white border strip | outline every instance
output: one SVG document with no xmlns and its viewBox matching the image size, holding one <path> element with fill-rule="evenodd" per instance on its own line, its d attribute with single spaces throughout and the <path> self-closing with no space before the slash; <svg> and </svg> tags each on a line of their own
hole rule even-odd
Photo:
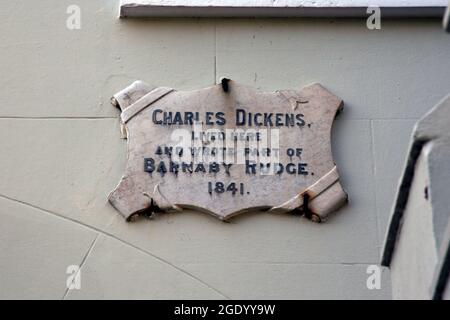
<svg viewBox="0 0 450 320">
<path fill-rule="evenodd" d="M 382 10 L 383 17 L 442 17 L 448 2 L 447 0 L 183 0 L 121 0 L 120 9 L 120 17 L 238 17 L 367 17 L 366 9 L 370 6 L 379 6 Z"/>
</svg>

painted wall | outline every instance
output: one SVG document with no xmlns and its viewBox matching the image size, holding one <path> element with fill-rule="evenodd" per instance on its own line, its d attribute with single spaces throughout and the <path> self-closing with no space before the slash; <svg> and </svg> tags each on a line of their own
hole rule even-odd
<svg viewBox="0 0 450 320">
<path fill-rule="evenodd" d="M 44 0 L 36 2 L 22 0 L 3 3 L 0 10 L 0 203 L 0 298 L 370 298 L 391 298 L 389 272 L 383 272 L 381 290 L 367 290 L 366 267 L 379 262 L 379 252 L 412 127 L 416 120 L 449 92 L 450 40 L 442 30 L 440 20 L 385 20 L 380 31 L 368 31 L 363 20 L 266 19 L 214 20 L 210 19 L 119 20 L 117 0 Z M 212 85 L 222 76 L 265 90 L 296 88 L 318 81 L 347 102 L 333 129 L 333 152 L 351 202 L 322 225 L 295 216 L 260 213 L 247 214 L 224 223 L 208 215 L 195 212 L 160 215 L 149 221 L 144 219 L 128 224 L 107 202 L 107 195 L 119 181 L 126 161 L 126 141 L 120 139 L 118 111 L 109 104 L 110 96 L 136 79 L 180 89 L 194 89 Z M 74 3 L 82 8 L 82 29 L 70 31 L 66 27 L 66 7 Z M 82 265 L 81 290 L 66 290 L 67 265 Z"/>
</svg>

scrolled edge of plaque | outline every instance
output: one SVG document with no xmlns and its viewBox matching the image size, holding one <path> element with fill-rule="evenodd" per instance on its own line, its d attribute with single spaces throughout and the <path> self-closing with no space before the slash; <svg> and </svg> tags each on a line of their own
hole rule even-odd
<svg viewBox="0 0 450 320">
<path fill-rule="evenodd" d="M 348 197 L 339 180 L 339 174 L 331 153 L 331 130 L 335 117 L 344 108 L 342 100 L 317 83 L 304 87 L 299 90 L 281 90 L 273 92 L 262 92 L 227 79 L 227 91 L 223 87 L 223 83 L 203 89 L 188 91 L 178 91 L 168 87 L 155 87 L 138 80 L 112 96 L 111 103 L 121 111 L 120 117 L 122 137 L 127 139 L 127 161 L 125 172 L 116 188 L 109 194 L 108 199 L 112 206 L 129 221 L 134 217 L 142 215 L 149 216 L 156 212 L 182 211 L 184 209 L 193 209 L 211 214 L 224 221 L 244 212 L 262 210 L 275 213 L 282 212 L 298 213 L 315 222 L 322 222 L 332 213 L 347 203 Z M 270 177 L 263 176 L 256 180 L 255 175 L 245 178 L 245 187 L 243 182 L 228 182 L 234 177 L 243 175 L 227 172 L 229 178 L 227 184 L 233 184 L 232 198 L 222 198 L 228 190 L 217 192 L 208 180 L 213 180 L 218 176 L 218 171 L 209 172 L 204 168 L 198 172 L 203 176 L 191 180 L 180 177 L 181 167 L 177 167 L 176 172 L 169 176 L 169 163 L 160 162 L 157 169 L 155 164 L 152 171 L 143 168 L 146 164 L 141 163 L 151 148 L 180 125 L 192 124 L 181 118 L 176 123 L 158 127 L 152 124 L 164 121 L 155 118 L 155 111 L 170 110 L 174 104 L 185 113 L 193 114 L 197 102 L 202 105 L 196 114 L 206 111 L 208 117 L 212 114 L 217 117 L 213 127 L 217 124 L 225 126 L 225 122 L 235 120 L 234 124 L 225 128 L 236 130 L 238 122 L 237 110 L 246 110 L 250 124 L 246 122 L 244 128 L 252 126 L 250 118 L 254 120 L 254 126 L 261 123 L 264 113 L 264 126 L 271 113 L 277 121 L 267 123 L 267 127 L 280 127 L 280 132 L 286 137 L 287 143 L 304 139 L 316 148 L 285 148 L 311 152 L 307 164 L 302 155 L 297 157 L 298 163 L 293 163 L 292 156 L 284 155 L 286 164 L 278 163 L 283 169 L 283 173 L 277 173 L 274 165 L 274 175 Z M 197 185 L 208 183 L 208 194 L 199 195 Z M 149 113 L 143 117 L 143 110 L 153 110 L 153 120 Z M 203 107 L 206 98 L 212 101 L 211 107 Z M 248 173 L 248 164 L 240 164 L 240 168 Z M 172 170 L 172 153 L 170 153 L 170 170 Z M 249 185 L 253 187 L 248 193 L 244 191 Z M 197 173 L 193 166 L 189 174 Z M 182 109 L 186 104 L 193 109 Z M 283 153 L 283 148 L 279 147 L 279 154 Z M 261 187 L 254 187 L 255 183 L 260 183 Z M 240 192 L 241 198 L 233 197 Z M 262 190 L 260 194 L 253 190 L 258 189 Z M 312 172 L 305 171 L 306 165 Z M 235 112 L 235 119 L 229 115 Z"/>
</svg>

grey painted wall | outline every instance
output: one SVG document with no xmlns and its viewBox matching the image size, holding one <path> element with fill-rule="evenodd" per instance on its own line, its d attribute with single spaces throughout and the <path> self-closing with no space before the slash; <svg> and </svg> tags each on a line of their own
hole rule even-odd
<svg viewBox="0 0 450 320">
<path fill-rule="evenodd" d="M 387 298 L 391 297 L 388 272 L 383 272 L 381 290 L 367 290 L 366 267 L 379 262 L 379 252 L 412 127 L 416 120 L 448 93 L 450 40 L 442 31 L 440 20 L 382 20 L 382 31 L 369 31 L 362 20 L 260 19 L 216 20 L 209 19 L 117 20 L 118 1 L 105 0 L 5 1 L 0 10 L 0 151 L 0 298 Z M 214 84 L 222 75 L 263 90 L 296 88 L 318 81 L 347 102 L 333 129 L 333 152 L 351 202 L 324 224 L 315 224 L 296 216 L 261 213 L 247 214 L 224 223 L 208 215 L 195 212 L 161 215 L 150 221 L 143 219 L 127 224 L 107 202 L 107 194 L 118 182 L 126 161 L 126 142 L 120 139 L 118 112 L 108 104 L 110 96 L 137 79 L 160 86 L 165 85 L 180 89 L 194 89 Z M 66 28 L 66 7 L 74 2 L 82 8 L 82 29 L 71 31 Z M 82 265 L 81 290 L 66 290 L 66 267 L 72 264 Z"/>
</svg>

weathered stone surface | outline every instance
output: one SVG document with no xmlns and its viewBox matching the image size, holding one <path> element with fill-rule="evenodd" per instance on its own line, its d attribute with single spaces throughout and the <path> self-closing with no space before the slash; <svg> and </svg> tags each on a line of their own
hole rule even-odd
<svg viewBox="0 0 450 320">
<path fill-rule="evenodd" d="M 181 210 L 185 208 L 193 208 L 211 213 L 223 221 L 239 213 L 255 209 L 267 209 L 284 212 L 299 208 L 315 221 L 320 221 L 346 202 L 347 197 L 339 182 L 339 176 L 331 155 L 330 133 L 332 124 L 337 112 L 342 106 L 342 101 L 317 83 L 299 90 L 288 90 L 271 93 L 263 93 L 231 81 L 227 89 L 220 85 L 193 91 L 176 91 L 172 88 L 160 87 L 150 91 L 150 87 L 138 81 L 115 95 L 113 101 L 122 109 L 121 120 L 128 136 L 128 161 L 124 177 L 109 197 L 111 204 L 127 218 L 146 209 Z M 270 158 L 261 156 L 267 148 L 271 150 Z M 200 150 L 200 155 L 190 156 Z M 270 143 L 266 143 L 266 137 L 270 137 Z M 259 152 L 258 157 L 251 156 Z"/>
</svg>

